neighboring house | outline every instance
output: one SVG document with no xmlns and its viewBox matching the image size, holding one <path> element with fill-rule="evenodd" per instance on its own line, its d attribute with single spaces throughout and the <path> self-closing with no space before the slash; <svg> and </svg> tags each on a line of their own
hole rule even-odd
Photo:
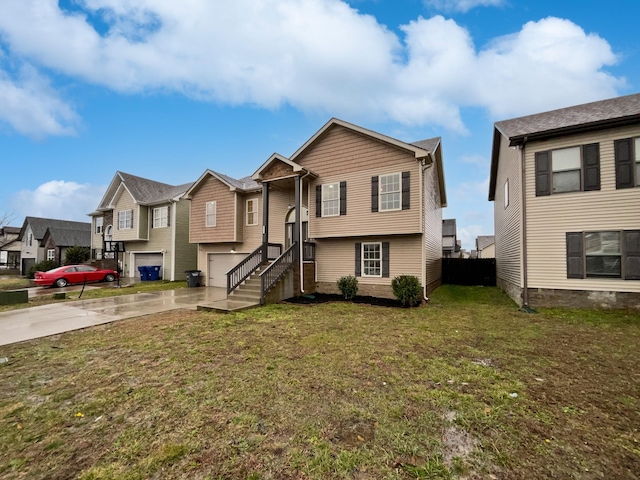
<svg viewBox="0 0 640 480">
<path fill-rule="evenodd" d="M 114 253 L 104 251 L 105 241 L 119 241 L 124 242 L 125 253 L 118 253 L 118 268 L 123 277 L 135 277 L 139 275 L 138 266 L 157 266 L 161 268 L 159 277 L 171 281 L 185 278 L 185 271 L 196 269 L 196 246 L 189 242 L 189 202 L 181 198 L 192 183 L 174 186 L 117 171 L 114 177 L 95 212 L 89 214 L 92 218 L 92 232 L 91 239 L 92 259 L 101 266 L 108 268 L 116 268 Z"/>
<path fill-rule="evenodd" d="M 34 217 L 27 216 L 20 231 L 18 239 L 21 243 L 21 273 L 25 276 L 31 266 L 44 260 L 52 260 L 57 261 L 56 253 L 57 249 L 56 245 L 53 239 L 48 236 L 49 248 L 46 246 L 45 237 L 47 230 L 59 232 L 58 235 L 72 236 L 76 238 L 80 237 L 79 232 L 85 231 L 91 228 L 90 223 Z M 90 247 L 90 243 L 86 241 L 78 246 Z M 62 245 L 65 247 L 70 245 Z"/>
<path fill-rule="evenodd" d="M 476 258 L 495 258 L 495 236 L 491 235 L 492 236 L 478 236 L 476 239 L 476 251 L 477 253 Z"/>
<path fill-rule="evenodd" d="M 21 245 L 18 239 L 20 231 L 20 227 L 3 226 L 5 227 L 0 227 L 0 269 L 20 269 L 20 263 Z"/>
<path fill-rule="evenodd" d="M 494 130 L 489 200 L 494 201 L 497 274 L 497 284 L 521 305 L 542 306 L 550 305 L 640 307 L 640 93 L 495 123 Z"/>
<path fill-rule="evenodd" d="M 203 271 L 208 285 L 226 285 L 230 293 L 249 275 L 268 259 L 275 260 L 260 276 L 264 286 L 257 289 L 262 301 L 274 300 L 306 292 L 337 293 L 336 281 L 342 276 L 353 275 L 359 279 L 359 294 L 392 297 L 391 280 L 401 274 L 415 275 L 424 286 L 425 296 L 439 285 L 441 280 L 442 230 L 441 212 L 446 203 L 440 138 L 413 143 L 406 143 L 337 119 L 331 119 L 289 158 L 274 153 L 250 178 L 235 180 L 212 171 L 206 171 L 185 195 L 191 199 L 191 241 L 198 244 L 198 268 Z"/>
<path fill-rule="evenodd" d="M 48 227 L 42 240 L 46 254 L 46 259 L 55 261 L 58 266 L 62 266 L 65 262 L 67 249 L 76 246 L 90 248 L 91 240 L 91 223 L 83 223 L 79 228 L 67 229 L 55 227 Z"/>
<path fill-rule="evenodd" d="M 457 228 L 455 219 L 444 219 L 442 222 L 442 254 L 443 258 L 458 258 L 461 246 L 461 244 L 457 238 Z"/>
</svg>

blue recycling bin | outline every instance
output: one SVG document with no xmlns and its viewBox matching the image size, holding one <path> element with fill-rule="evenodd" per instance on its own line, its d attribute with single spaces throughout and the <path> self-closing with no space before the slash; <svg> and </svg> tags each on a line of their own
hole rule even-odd
<svg viewBox="0 0 640 480">
<path fill-rule="evenodd" d="M 147 269 L 148 276 L 148 280 L 152 281 L 156 281 L 159 280 L 160 266 L 148 266 Z"/>
<path fill-rule="evenodd" d="M 140 279 L 141 281 L 145 281 L 149 280 L 149 270 L 148 272 L 149 267 L 147 266 L 138 266 L 138 270 L 140 274 Z"/>
</svg>

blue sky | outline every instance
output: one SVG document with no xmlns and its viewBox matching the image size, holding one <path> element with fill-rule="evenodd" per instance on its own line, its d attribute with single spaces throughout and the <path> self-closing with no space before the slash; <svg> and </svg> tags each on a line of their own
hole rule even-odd
<svg viewBox="0 0 640 480">
<path fill-rule="evenodd" d="M 238 178 L 252 173 L 274 152 L 289 156 L 333 116 L 408 142 L 442 136 L 448 205 L 443 217 L 457 219 L 459 237 L 467 249 L 473 248 L 475 236 L 493 234 L 493 204 L 487 201 L 492 122 L 640 91 L 640 44 L 635 33 L 640 5 L 634 0 L 612 2 L 560 0 L 244 0 L 224 1 L 125 0 L 1 0 L 0 11 L 0 214 L 12 214 L 12 225 L 20 226 L 26 215 L 84 221 L 98 203 L 117 169 L 173 185 L 196 180 L 207 167 Z"/>
</svg>

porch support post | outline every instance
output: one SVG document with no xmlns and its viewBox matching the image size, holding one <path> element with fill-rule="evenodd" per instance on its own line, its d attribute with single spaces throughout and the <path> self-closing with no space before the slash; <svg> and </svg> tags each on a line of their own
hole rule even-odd
<svg viewBox="0 0 640 480">
<path fill-rule="evenodd" d="M 295 176 L 295 209 L 296 215 L 293 234 L 294 242 L 300 242 L 301 222 L 301 180 L 300 176 Z M 297 250 L 299 251 L 299 247 Z"/>
<path fill-rule="evenodd" d="M 262 205 L 263 203 L 262 213 L 263 217 L 262 222 L 262 245 L 263 243 L 262 259 L 263 263 L 268 261 L 268 241 L 269 207 L 269 182 L 262 182 Z"/>
</svg>

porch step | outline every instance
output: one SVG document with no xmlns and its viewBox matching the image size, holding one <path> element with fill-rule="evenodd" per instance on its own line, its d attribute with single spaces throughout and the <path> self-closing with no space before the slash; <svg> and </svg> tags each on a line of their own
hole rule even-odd
<svg viewBox="0 0 640 480">
<path fill-rule="evenodd" d="M 227 299 L 223 299 L 206 304 L 197 306 L 197 311 L 214 311 L 227 313 L 232 312 L 239 311 L 254 307 L 259 306 L 259 299 L 257 302 L 249 301 L 244 301 Z"/>
</svg>

